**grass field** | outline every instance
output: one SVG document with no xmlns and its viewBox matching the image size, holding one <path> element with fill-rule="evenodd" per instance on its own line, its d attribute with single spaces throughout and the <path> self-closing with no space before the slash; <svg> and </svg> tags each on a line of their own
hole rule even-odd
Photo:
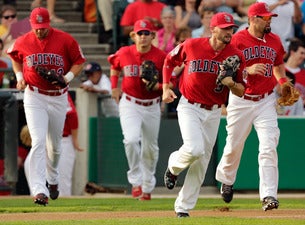
<svg viewBox="0 0 305 225">
<path fill-rule="evenodd" d="M 93 197 L 61 198 L 54 201 L 50 200 L 46 207 L 33 204 L 31 197 L 15 197 L 0 197 L 0 224 L 14 225 L 18 224 L 34 225 L 43 224 L 76 225 L 81 224 L 98 225 L 96 224 L 119 225 L 123 224 L 134 225 L 177 225 L 181 224 L 186 225 L 257 225 L 305 225 L 305 198 L 280 198 L 280 209 L 265 212 L 261 209 L 261 205 L 258 199 L 250 198 L 236 198 L 229 204 L 224 203 L 220 198 L 199 198 L 195 209 L 190 212 L 190 218 L 176 218 L 173 210 L 174 198 L 154 198 L 150 201 L 139 201 L 129 198 L 99 198 Z"/>
</svg>

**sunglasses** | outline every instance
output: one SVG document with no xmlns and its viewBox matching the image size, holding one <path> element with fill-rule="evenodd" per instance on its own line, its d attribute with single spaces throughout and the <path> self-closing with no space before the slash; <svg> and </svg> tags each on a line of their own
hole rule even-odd
<svg viewBox="0 0 305 225">
<path fill-rule="evenodd" d="M 3 16 L 4 19 L 8 20 L 10 18 L 14 19 L 15 17 L 16 19 L 16 14 L 12 14 L 14 15 Z"/>
<path fill-rule="evenodd" d="M 143 35 L 148 36 L 152 33 L 150 31 L 145 30 L 137 32 L 137 35 L 142 36 Z"/>
<path fill-rule="evenodd" d="M 273 18 L 270 16 L 255 16 L 256 18 L 260 18 L 265 21 L 266 21 L 266 22 L 271 20 Z"/>
</svg>

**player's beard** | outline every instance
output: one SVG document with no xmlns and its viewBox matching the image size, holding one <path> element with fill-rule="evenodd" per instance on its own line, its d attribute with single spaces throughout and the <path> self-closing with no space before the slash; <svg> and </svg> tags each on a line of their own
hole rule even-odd
<svg viewBox="0 0 305 225">
<path fill-rule="evenodd" d="M 268 26 L 264 28 L 264 33 L 266 33 L 266 34 L 271 32 L 271 28 L 272 27 Z"/>
<path fill-rule="evenodd" d="M 229 44 L 231 41 L 231 35 L 230 37 L 226 36 L 224 36 L 222 40 L 223 43 L 225 44 Z"/>
</svg>

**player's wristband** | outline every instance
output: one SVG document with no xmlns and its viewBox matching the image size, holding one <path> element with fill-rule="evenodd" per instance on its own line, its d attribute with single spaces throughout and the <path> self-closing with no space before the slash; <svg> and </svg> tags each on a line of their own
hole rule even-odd
<svg viewBox="0 0 305 225">
<path fill-rule="evenodd" d="M 23 74 L 23 73 L 19 71 L 20 72 L 18 72 L 15 74 L 17 81 L 23 80 L 24 79 Z"/>
<path fill-rule="evenodd" d="M 112 89 L 117 88 L 118 82 L 119 77 L 115 75 L 111 76 L 110 77 L 111 83 L 111 87 Z"/>
<path fill-rule="evenodd" d="M 278 82 L 280 85 L 281 85 L 287 82 L 288 81 L 286 77 L 283 77 L 279 79 Z"/>
<path fill-rule="evenodd" d="M 73 79 L 75 75 L 74 74 L 73 72 L 69 71 L 64 77 L 68 84 L 72 79 Z"/>
</svg>

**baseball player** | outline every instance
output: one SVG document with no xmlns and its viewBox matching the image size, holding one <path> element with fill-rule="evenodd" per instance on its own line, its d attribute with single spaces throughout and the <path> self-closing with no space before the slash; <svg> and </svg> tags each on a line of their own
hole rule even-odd
<svg viewBox="0 0 305 225">
<path fill-rule="evenodd" d="M 226 128 L 228 134 L 223 154 L 216 171 L 216 179 L 222 183 L 221 192 L 223 200 L 228 203 L 233 199 L 233 188 L 245 141 L 249 134 L 253 124 L 257 133 L 259 141 L 259 152 L 258 157 L 260 182 L 259 187 L 260 199 L 262 202 L 263 210 L 270 210 L 279 206 L 277 198 L 278 178 L 278 158 L 276 150 L 280 134 L 277 121 L 276 102 L 276 98 L 273 90 L 277 82 L 282 85 L 287 81 L 283 59 L 285 53 L 279 37 L 271 32 L 270 26 L 272 18 L 277 16 L 277 14 L 271 13 L 266 3 L 255 3 L 250 6 L 248 11 L 249 25 L 247 29 L 237 32 L 232 39 L 232 44 L 243 51 L 246 61 L 246 72 L 244 78 L 246 82 L 246 87 L 244 96 L 240 98 L 233 95 L 229 95 L 229 103 L 227 109 L 227 124 Z"/>
<path fill-rule="evenodd" d="M 161 75 L 165 54 L 163 51 L 153 46 L 152 41 L 155 36 L 151 23 L 146 20 L 138 20 L 134 25 L 134 30 L 130 32 L 130 36 L 135 43 L 133 45 L 120 48 L 115 54 L 110 55 L 108 59 L 111 66 L 111 73 L 112 96 L 119 104 L 119 111 L 120 121 L 124 138 L 125 151 L 129 167 L 127 174 L 128 180 L 132 187 L 132 196 L 141 200 L 150 200 L 152 192 L 156 183 L 155 172 L 159 154 L 158 139 L 161 112 L 160 109 L 160 97 L 162 93 L 162 85 L 161 81 L 155 85 L 152 91 L 147 91 L 146 84 L 140 77 L 140 66 L 144 60 L 152 60 Z M 121 90 L 118 86 L 119 74 L 122 73 L 123 77 L 121 85 Z"/>
<path fill-rule="evenodd" d="M 59 176 L 59 181 L 58 188 L 60 196 L 72 196 L 72 180 L 75 158 L 75 151 L 80 151 L 78 152 L 85 151 L 79 146 L 78 137 L 78 115 L 74 104 L 72 98 L 68 93 L 68 103 L 66 107 L 66 117 L 64 125 L 62 143 L 62 151 L 59 162 L 58 166 Z"/>
<path fill-rule="evenodd" d="M 171 153 L 168 162 L 168 167 L 163 178 L 167 189 L 173 189 L 176 183 L 179 174 L 183 171 L 188 168 L 184 183 L 175 202 L 175 210 L 177 217 L 189 217 L 189 211 L 195 207 L 209 162 L 216 139 L 221 115 L 221 105 L 225 103 L 227 99 L 229 91 L 238 96 L 242 96 L 244 89 L 242 77 L 242 72 L 245 62 L 241 52 L 230 44 L 231 39 L 235 25 L 232 15 L 227 13 L 218 13 L 212 16 L 210 27 L 212 34 L 211 38 L 205 37 L 201 38 L 187 39 L 168 54 L 165 60 L 163 70 L 163 101 L 167 103 L 171 102 L 177 97 L 169 85 L 169 81 L 174 67 L 180 66 L 184 63 L 185 67 L 180 78 L 179 86 L 182 95 L 178 104 L 177 110 L 180 129 L 183 141 L 183 145 L 178 150 Z M 224 78 L 220 89 L 216 82 L 220 66 L 225 59 L 232 55 L 237 55 L 241 61 L 240 68 L 237 72 L 235 81 L 230 77 Z"/>
<path fill-rule="evenodd" d="M 48 204 L 48 198 L 55 199 L 58 197 L 58 172 L 57 168 L 59 159 L 61 152 L 61 143 L 62 135 L 66 113 L 66 107 L 68 99 L 67 94 L 69 82 L 82 71 L 85 59 L 76 40 L 68 34 L 62 31 L 55 29 L 50 26 L 50 18 L 47 9 L 40 7 L 33 10 L 30 15 L 31 31 L 16 39 L 16 41 L 8 50 L 8 54 L 12 59 L 13 67 L 17 80 L 17 89 L 24 90 L 24 107 L 26 119 L 32 140 L 32 147 L 28 156 L 25 162 L 25 172 L 31 193 L 34 197 L 34 203 L 42 205 Z M 36 66 L 40 66 L 57 73 L 66 84 L 66 87 L 60 88 L 57 82 L 52 83 L 40 76 L 36 71 Z M 51 147 L 46 151 L 46 140 Z"/>
</svg>

